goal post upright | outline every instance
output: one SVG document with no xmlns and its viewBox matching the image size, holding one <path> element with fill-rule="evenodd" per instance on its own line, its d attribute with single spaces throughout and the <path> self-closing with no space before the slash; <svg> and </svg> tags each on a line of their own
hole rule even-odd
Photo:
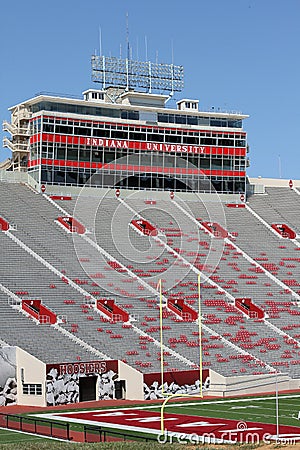
<svg viewBox="0 0 300 450">
<path fill-rule="evenodd" d="M 200 397 L 203 397 L 203 386 L 202 388 L 203 381 L 202 366 L 203 368 L 202 353 L 202 322 L 201 301 L 201 275 L 199 272 L 198 277 L 198 321 L 199 341 L 199 373 L 200 379 L 199 377 L 200 383 Z"/>
<path fill-rule="evenodd" d="M 167 404 L 171 399 L 176 398 L 193 397 L 198 397 L 203 398 L 203 378 L 202 369 L 203 365 L 202 354 L 202 323 L 201 300 L 201 275 L 199 272 L 198 277 L 198 322 L 199 344 L 199 391 L 200 389 L 199 395 L 185 394 L 172 394 L 164 392 L 164 375 L 163 340 L 163 316 L 162 293 L 162 281 L 160 278 L 156 288 L 159 289 L 159 299 L 160 321 L 160 345 L 161 367 L 161 374 L 162 396 L 165 398 L 161 406 L 160 418 L 161 428 L 161 433 L 164 434 L 166 430 L 164 428 L 164 411 Z"/>
<path fill-rule="evenodd" d="M 159 291 L 159 301 L 160 321 L 160 359 L 161 365 L 160 363 L 161 369 L 161 377 L 162 395 L 165 396 L 164 389 L 164 361 L 163 340 L 163 315 L 162 294 L 162 281 L 160 278 L 158 283 Z"/>
</svg>

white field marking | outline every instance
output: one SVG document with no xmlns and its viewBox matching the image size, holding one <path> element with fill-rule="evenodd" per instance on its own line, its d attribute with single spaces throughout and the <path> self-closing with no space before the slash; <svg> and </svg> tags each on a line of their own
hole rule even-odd
<svg viewBox="0 0 300 450">
<path fill-rule="evenodd" d="M 114 417 L 127 416 L 125 417 L 132 416 L 138 416 L 138 414 L 136 413 L 125 413 L 121 411 L 115 411 L 117 412 L 112 412 L 106 413 L 108 412 L 98 414 L 94 414 L 95 417 Z M 130 420 L 134 420 L 136 419 L 132 419 Z"/>
<path fill-rule="evenodd" d="M 292 414 L 285 415 L 281 415 L 282 418 L 293 419 L 297 420 L 298 421 L 299 421 L 298 416 L 295 415 L 295 413 L 290 413 Z"/>
<path fill-rule="evenodd" d="M 160 416 L 155 416 L 153 417 L 144 417 L 139 419 L 137 418 L 131 418 L 127 419 L 125 418 L 128 422 L 131 421 L 136 421 L 140 423 L 153 423 L 162 421 Z M 180 419 L 178 418 L 164 418 L 164 421 L 177 421 Z"/>
<path fill-rule="evenodd" d="M 259 406 L 257 405 L 250 405 L 248 406 L 234 406 L 230 408 L 231 410 L 242 409 L 255 408 L 259 408 Z"/>
<path fill-rule="evenodd" d="M 201 401 L 189 403 L 171 403 L 165 407 L 177 407 L 194 406 L 216 404 L 238 403 L 260 401 L 271 400 L 276 399 L 276 396 L 270 396 L 266 397 L 253 398 L 241 399 L 224 400 L 206 401 Z M 119 410 L 118 411 L 134 410 L 155 409 L 160 408 L 160 404 L 155 405 L 147 406 L 140 406 L 132 407 L 130 406 L 121 408 L 117 408 L 94 410 L 82 411 L 78 410 L 74 411 L 69 411 L 65 413 L 62 411 L 56 413 L 48 414 L 32 414 L 32 416 L 41 418 L 46 417 L 52 418 L 63 413 L 66 414 L 71 414 L 78 413 L 85 414 L 98 412 L 100 413 Z M 278 397 L 280 402 L 280 399 L 297 398 L 300 400 L 300 395 L 287 395 Z"/>
</svg>

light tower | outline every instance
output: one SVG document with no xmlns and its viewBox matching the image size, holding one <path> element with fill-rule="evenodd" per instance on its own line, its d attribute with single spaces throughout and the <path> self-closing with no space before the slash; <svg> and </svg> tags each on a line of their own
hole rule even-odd
<svg viewBox="0 0 300 450">
<path fill-rule="evenodd" d="M 183 83 L 184 73 L 183 66 L 177 66 L 173 64 L 154 63 L 149 61 L 138 61 L 127 58 L 123 59 L 115 57 L 110 57 L 93 55 L 91 59 L 92 71 L 92 81 L 102 84 L 102 87 L 105 92 L 108 88 L 115 88 L 116 92 L 111 101 L 116 102 L 120 95 L 136 88 L 139 92 L 145 92 L 150 94 L 154 91 L 168 93 L 170 98 L 175 91 L 179 92 L 183 89 L 184 81 Z"/>
</svg>

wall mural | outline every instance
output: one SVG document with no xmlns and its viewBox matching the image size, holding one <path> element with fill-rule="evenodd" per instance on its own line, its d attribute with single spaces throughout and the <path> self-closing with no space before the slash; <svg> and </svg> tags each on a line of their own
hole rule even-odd
<svg viewBox="0 0 300 450">
<path fill-rule="evenodd" d="M 114 383 L 118 376 L 118 362 L 110 360 L 108 361 L 98 361 L 55 364 L 47 364 L 46 369 L 46 387 L 47 405 L 51 406 L 75 403 L 80 402 L 79 393 L 79 377 L 97 376 L 97 400 L 113 399 L 114 395 Z"/>
<path fill-rule="evenodd" d="M 16 404 L 17 400 L 17 392 L 16 369 L 16 347 L 5 346 L 0 348 L 0 406 L 4 406 L 9 405 Z"/>
<path fill-rule="evenodd" d="M 98 399 L 100 400 L 104 400 L 113 399 L 114 397 L 114 383 L 117 378 L 118 378 L 118 374 L 112 370 L 109 370 L 109 371 L 98 376 L 101 378 L 97 381 L 99 382 L 98 387 L 99 385 L 98 392 Z"/>
<path fill-rule="evenodd" d="M 47 405 L 51 406 L 75 403 L 80 402 L 79 381 L 80 377 L 97 376 L 97 385 L 96 400 L 100 400 L 113 399 L 115 392 L 115 382 L 118 378 L 118 361 L 114 360 L 98 361 L 69 363 L 53 364 L 47 364 L 46 369 L 46 385 Z M 199 370 L 189 370 L 185 371 L 168 372 L 164 373 L 164 392 L 171 394 L 183 394 L 196 395 L 200 393 L 200 389 Z M 145 400 L 150 400 L 162 398 L 163 396 L 161 381 L 161 374 L 159 373 L 152 373 L 144 374 L 144 396 Z M 202 371 L 203 386 L 204 391 L 209 385 L 209 370 Z"/>
<path fill-rule="evenodd" d="M 161 383 L 161 373 L 156 373 L 144 374 L 144 399 L 147 400 L 159 399 L 164 397 L 164 393 L 171 394 L 182 394 L 195 395 L 200 394 L 200 383 L 199 370 L 191 370 L 187 371 L 168 372 L 164 373 L 164 384 Z M 203 370 L 202 374 L 203 384 L 202 389 L 204 390 L 209 387 L 209 370 Z"/>
</svg>

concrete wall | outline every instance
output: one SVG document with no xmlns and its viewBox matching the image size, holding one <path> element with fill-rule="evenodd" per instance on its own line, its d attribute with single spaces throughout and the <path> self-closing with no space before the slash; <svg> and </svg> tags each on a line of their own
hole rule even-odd
<svg viewBox="0 0 300 450">
<path fill-rule="evenodd" d="M 118 375 L 119 380 L 126 380 L 126 399 L 131 400 L 144 400 L 143 381 L 143 374 L 121 361 L 118 361 Z"/>
<path fill-rule="evenodd" d="M 290 385 L 290 390 L 299 390 L 300 388 L 300 379 L 291 379 L 290 382 L 289 387 Z"/>
<path fill-rule="evenodd" d="M 33 356 L 21 349 L 22 348 L 17 347 L 16 355 L 17 371 L 17 398 L 18 396 L 17 404 L 22 405 L 46 406 L 46 394 L 45 390 L 46 372 L 46 364 L 42 362 Z M 23 394 L 23 383 L 28 384 L 42 384 L 42 395 L 31 395 Z M 22 371 L 24 375 L 22 380 Z"/>
<path fill-rule="evenodd" d="M 27 172 L 9 171 L 4 170 L 0 170 L 0 181 L 3 182 L 19 183 L 21 182 L 26 183 L 28 180 L 28 176 Z"/>
<path fill-rule="evenodd" d="M 295 380 L 290 380 L 289 376 L 284 374 L 277 374 L 277 382 L 275 374 L 251 375 L 245 376 L 225 377 L 211 370 L 210 373 L 210 382 L 209 395 L 216 395 L 222 397 L 229 397 L 237 395 L 263 394 L 267 392 L 276 392 L 276 382 L 278 391 L 291 390 Z"/>
<path fill-rule="evenodd" d="M 258 177 L 256 178 L 249 178 L 249 180 L 250 184 L 257 185 L 263 185 L 266 187 L 289 187 L 289 179 L 282 179 L 264 178 Z M 293 182 L 294 187 L 300 188 L 300 180 L 292 180 Z"/>
</svg>

